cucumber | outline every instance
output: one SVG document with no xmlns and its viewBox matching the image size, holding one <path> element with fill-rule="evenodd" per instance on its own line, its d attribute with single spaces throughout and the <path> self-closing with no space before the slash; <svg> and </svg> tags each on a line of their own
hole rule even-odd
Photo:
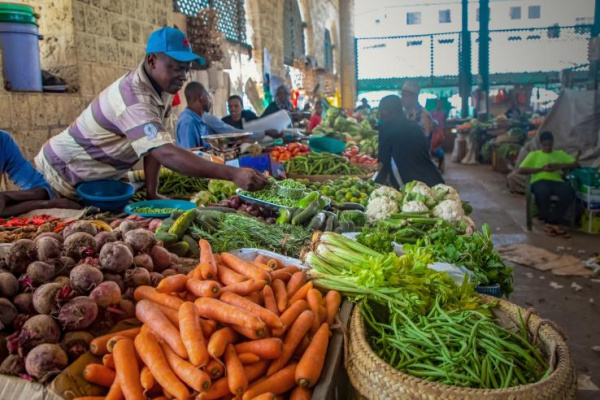
<svg viewBox="0 0 600 400">
<path fill-rule="evenodd" d="M 156 229 L 156 233 L 164 232 L 166 233 L 171 228 L 175 221 L 171 218 L 166 218 L 168 219 L 163 220 L 160 226 Z"/>
<path fill-rule="evenodd" d="M 157 232 L 155 235 L 156 239 L 163 242 L 166 245 L 173 244 L 177 242 L 178 241 L 178 237 L 177 235 L 166 232 Z"/>
<path fill-rule="evenodd" d="M 308 230 L 323 230 L 325 226 L 325 224 L 327 217 L 325 213 L 324 212 L 320 212 L 314 216 L 311 220 L 307 227 Z"/>
<path fill-rule="evenodd" d="M 197 216 L 197 209 L 192 209 L 184 212 L 181 216 L 176 219 L 174 223 L 169 230 L 169 233 L 175 234 L 179 239 L 183 236 Z"/>
<path fill-rule="evenodd" d="M 310 219 L 316 215 L 319 211 L 319 204 L 317 200 L 314 200 L 304 209 L 292 218 L 292 225 L 296 226 L 301 225 L 306 221 Z"/>
<path fill-rule="evenodd" d="M 174 244 L 169 245 L 165 248 L 171 252 L 175 254 L 180 257 L 185 257 L 189 250 L 190 250 L 190 244 L 184 241 L 181 241 Z"/>
<path fill-rule="evenodd" d="M 200 250 L 199 245 L 192 237 L 188 235 L 184 235 L 182 239 L 182 241 L 188 243 L 189 247 L 189 249 L 186 256 L 192 258 L 199 258 L 200 256 Z"/>
</svg>

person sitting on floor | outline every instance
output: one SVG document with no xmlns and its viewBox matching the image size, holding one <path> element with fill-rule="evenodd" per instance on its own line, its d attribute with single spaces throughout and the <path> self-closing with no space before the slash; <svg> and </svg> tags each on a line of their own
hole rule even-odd
<svg viewBox="0 0 600 400">
<path fill-rule="evenodd" d="M 0 130 L 0 175 L 5 174 L 22 190 L 0 192 L 0 217 L 8 217 L 17 216 L 38 209 L 50 208 L 77 209 L 81 208 L 78 204 L 70 200 L 63 198 L 56 198 L 53 191 L 44 178 L 23 155 L 19 147 L 10 134 L 4 131 Z"/>
<path fill-rule="evenodd" d="M 567 232 L 557 226 L 563 221 L 564 214 L 574 199 L 574 191 L 570 184 L 564 181 L 562 175 L 563 170 L 577 167 L 579 165 L 576 159 L 562 150 L 553 150 L 554 137 L 551 132 L 545 131 L 539 135 L 541 150 L 536 150 L 529 153 L 519 166 L 519 173 L 528 175 L 532 175 L 530 183 L 532 193 L 534 194 L 539 213 L 540 219 L 546 223 L 545 232 L 549 235 L 563 235 Z M 556 196 L 558 200 L 555 205 L 551 205 L 551 196 Z"/>
</svg>

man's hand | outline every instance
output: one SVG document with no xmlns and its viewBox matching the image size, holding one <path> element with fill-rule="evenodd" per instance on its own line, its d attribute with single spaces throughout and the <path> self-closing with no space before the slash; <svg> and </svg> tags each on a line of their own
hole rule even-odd
<svg viewBox="0 0 600 400">
<path fill-rule="evenodd" d="M 544 171 L 549 172 L 553 172 L 561 169 L 560 166 L 554 163 L 551 163 L 546 165 L 541 169 Z"/>
<path fill-rule="evenodd" d="M 261 189 L 267 185 L 268 181 L 264 175 L 259 173 L 255 170 L 250 168 L 239 168 L 235 173 L 232 178 L 232 180 L 236 185 L 244 190 L 252 191 L 256 191 Z"/>
</svg>

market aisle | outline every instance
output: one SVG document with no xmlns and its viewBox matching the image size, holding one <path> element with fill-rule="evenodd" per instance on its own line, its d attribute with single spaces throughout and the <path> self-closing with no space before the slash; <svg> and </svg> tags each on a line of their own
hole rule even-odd
<svg viewBox="0 0 600 400">
<path fill-rule="evenodd" d="M 544 272 L 521 266 L 515 266 L 514 275 L 514 284 L 515 290 L 510 300 L 526 308 L 535 308 L 543 316 L 556 322 L 565 332 L 581 385 L 587 375 L 595 385 L 600 387 L 600 352 L 592 350 L 592 346 L 600 346 L 600 280 L 593 281 L 586 278 L 567 278 L 554 276 L 551 272 Z M 574 232 L 569 240 L 544 235 L 537 220 L 532 232 L 527 232 L 525 224 L 525 196 L 510 194 L 506 188 L 505 176 L 491 170 L 489 165 L 473 166 L 447 163 L 445 177 L 448 184 L 456 188 L 464 199 L 470 201 L 474 209 L 472 218 L 476 221 L 487 221 L 491 226 L 496 245 L 516 243 L 527 243 L 555 252 L 567 252 L 581 258 L 586 258 L 600 251 L 600 236 Z M 579 390 L 578 399 L 600 399 L 600 391 Z"/>
</svg>

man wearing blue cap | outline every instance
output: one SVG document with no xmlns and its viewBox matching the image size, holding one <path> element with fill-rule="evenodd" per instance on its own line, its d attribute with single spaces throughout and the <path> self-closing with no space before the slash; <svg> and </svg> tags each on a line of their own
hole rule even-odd
<svg viewBox="0 0 600 400">
<path fill-rule="evenodd" d="M 92 102 L 69 128 L 47 141 L 35 159 L 36 166 L 55 191 L 65 197 L 77 199 L 75 187 L 83 182 L 101 179 L 119 179 L 126 174 L 137 161 L 143 157 L 147 192 L 150 199 L 161 198 L 157 191 L 160 165 L 179 173 L 191 176 L 230 180 L 246 190 L 260 190 L 267 182 L 266 178 L 254 170 L 215 164 L 175 145 L 171 136 L 164 127 L 164 121 L 170 114 L 173 95 L 182 88 L 193 61 L 203 64 L 204 60 L 193 52 L 186 36 L 176 28 L 164 27 L 153 32 L 148 39 L 145 59 L 138 67 L 113 83 Z"/>
</svg>

